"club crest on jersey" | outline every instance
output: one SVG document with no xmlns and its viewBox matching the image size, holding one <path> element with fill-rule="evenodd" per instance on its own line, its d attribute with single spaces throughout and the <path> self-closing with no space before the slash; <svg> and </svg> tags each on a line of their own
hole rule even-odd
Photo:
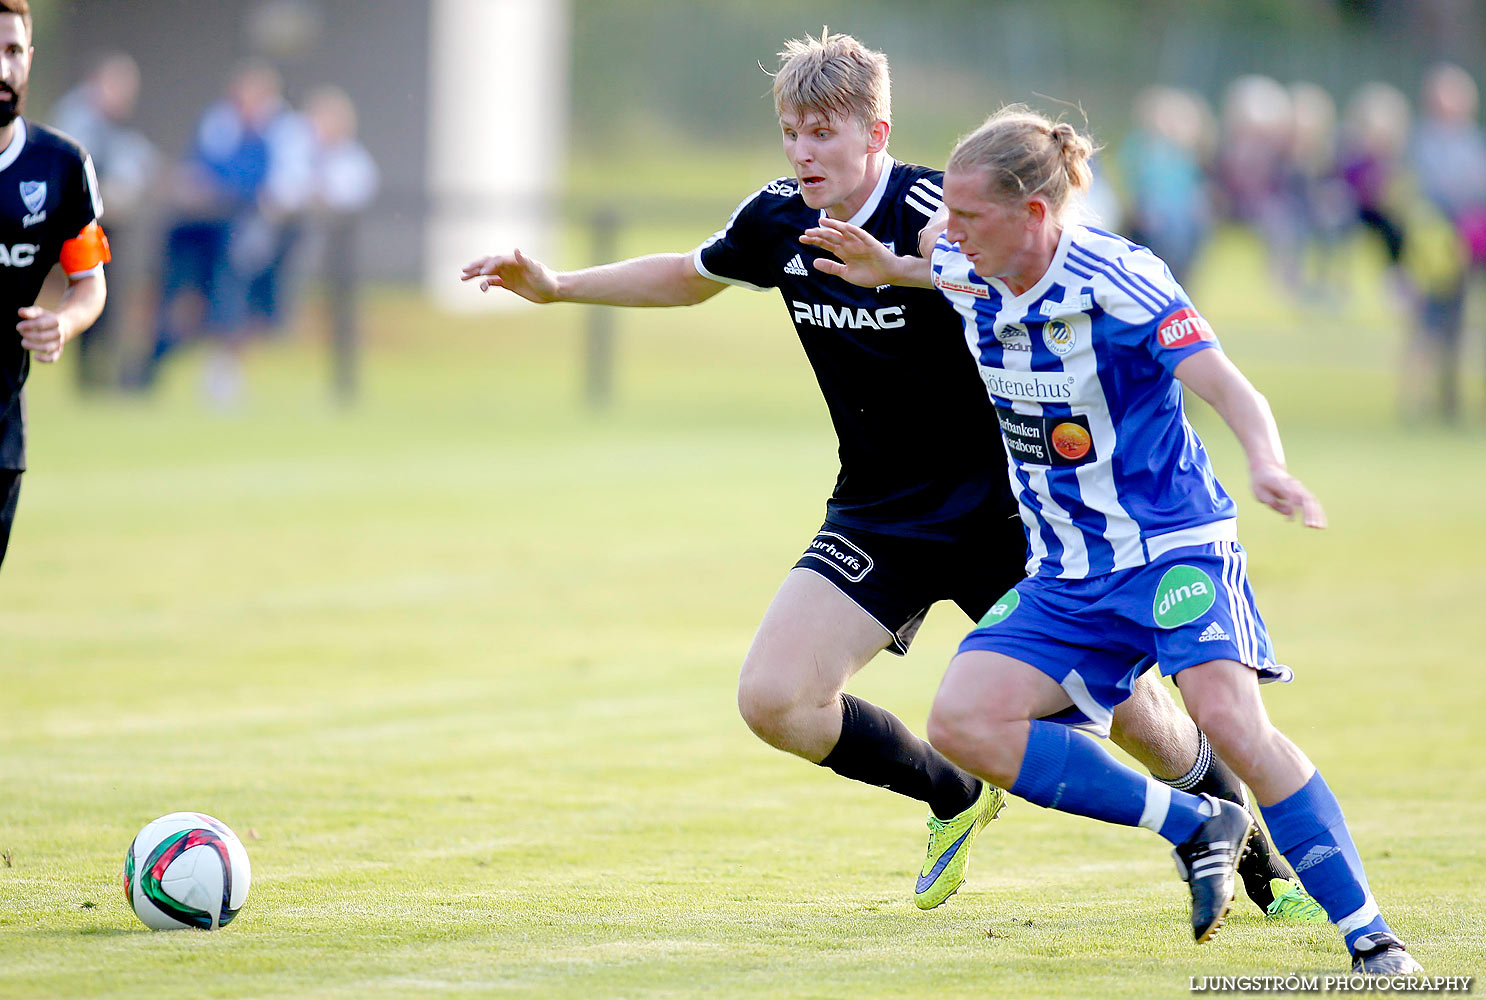
<svg viewBox="0 0 1486 1000">
<path fill-rule="evenodd" d="M 46 213 L 42 207 L 46 203 L 47 191 L 47 181 L 20 181 L 19 186 L 20 196 L 29 213 L 22 220 L 23 227 L 28 227 L 45 219 Z"/>
<path fill-rule="evenodd" d="M 1160 346 L 1164 348 L 1173 348 L 1189 346 L 1202 341 L 1211 341 L 1215 339 L 1215 334 L 1206 320 L 1194 309 L 1188 307 L 1175 312 L 1162 321 L 1158 328 L 1157 335 Z"/>
<path fill-rule="evenodd" d="M 1053 320 L 1044 324 L 1042 336 L 1045 344 L 1049 351 L 1058 356 L 1065 356 L 1071 352 L 1075 345 L 1076 335 L 1072 326 L 1063 320 Z"/>
</svg>

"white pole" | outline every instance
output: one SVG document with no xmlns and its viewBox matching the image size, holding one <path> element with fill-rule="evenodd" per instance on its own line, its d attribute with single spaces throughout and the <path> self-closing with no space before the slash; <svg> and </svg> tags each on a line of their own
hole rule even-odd
<svg viewBox="0 0 1486 1000">
<path fill-rule="evenodd" d="M 459 269 L 474 257 L 517 246 L 539 257 L 548 257 L 555 242 L 557 184 L 567 129 L 569 10 L 567 0 L 432 0 L 430 37 L 429 176 L 430 212 L 426 227 L 425 286 L 432 299 L 445 308 L 467 310 L 511 305 L 515 296 L 484 294 L 458 281 Z"/>
</svg>

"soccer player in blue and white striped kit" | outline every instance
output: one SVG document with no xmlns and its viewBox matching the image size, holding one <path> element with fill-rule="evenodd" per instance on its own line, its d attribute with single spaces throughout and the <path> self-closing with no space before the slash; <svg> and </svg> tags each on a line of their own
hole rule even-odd
<svg viewBox="0 0 1486 1000">
<path fill-rule="evenodd" d="M 900 258 L 858 228 L 826 218 L 802 239 L 839 257 L 815 267 L 860 284 L 935 285 L 955 306 L 994 407 L 1031 552 L 1027 578 L 1005 594 L 963 641 L 944 678 L 927 724 L 930 742 L 958 765 L 1039 805 L 1153 831 L 1170 841 L 1193 896 L 1192 929 L 1200 944 L 1218 930 L 1234 895 L 1234 872 L 1252 831 L 1252 819 L 1235 804 L 1179 791 L 1128 768 L 1070 727 L 1108 734 L 1112 711 L 1153 661 L 1177 681 L 1188 710 L 1216 749 L 1254 792 L 1276 845 L 1341 930 L 1356 971 L 1392 975 L 1422 971 L 1380 915 L 1338 802 L 1313 763 L 1267 719 L 1258 683 L 1290 677 L 1277 662 L 1246 577 L 1244 551 L 1237 541 L 1235 509 L 1183 412 L 1182 385 L 1213 406 L 1239 438 L 1248 458 L 1253 491 L 1264 504 L 1315 529 L 1326 526 L 1321 504 L 1287 469 L 1275 421 L 1266 402 L 1219 348 L 1212 331 L 1160 258 L 1114 234 L 1066 221 L 1070 208 L 1090 184 L 1092 144 L 1072 127 L 1015 106 L 998 113 L 955 147 L 944 177 L 945 225 L 930 255 Z"/>
</svg>

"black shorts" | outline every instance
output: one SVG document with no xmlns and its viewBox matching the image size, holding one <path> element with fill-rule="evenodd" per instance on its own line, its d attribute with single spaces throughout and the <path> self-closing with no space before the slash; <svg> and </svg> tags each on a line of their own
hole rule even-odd
<svg viewBox="0 0 1486 1000">
<path fill-rule="evenodd" d="M 20 470 L 0 469 L 0 563 L 3 563 L 13 522 L 17 508 L 22 474 Z"/>
<path fill-rule="evenodd" d="M 827 520 L 795 565 L 822 575 L 893 635 L 888 650 L 900 655 L 906 652 L 932 604 L 942 600 L 954 601 L 973 621 L 978 621 L 999 598 L 1024 578 L 1028 550 L 1020 520 L 996 517 L 953 540 L 928 540 L 847 527 Z"/>
</svg>

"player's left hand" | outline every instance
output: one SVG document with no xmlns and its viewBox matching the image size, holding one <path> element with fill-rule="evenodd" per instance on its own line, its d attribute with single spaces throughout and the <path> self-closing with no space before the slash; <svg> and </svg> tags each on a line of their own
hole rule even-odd
<svg viewBox="0 0 1486 1000">
<path fill-rule="evenodd" d="M 899 272 L 899 259 L 894 253 L 864 229 L 846 222 L 822 216 L 819 226 L 806 230 L 800 237 L 800 242 L 820 248 L 835 256 L 839 260 L 816 259 L 813 265 L 816 269 L 842 278 L 850 283 L 869 288 L 892 283 Z"/>
<path fill-rule="evenodd" d="M 1252 470 L 1252 485 L 1255 496 L 1262 502 L 1292 521 L 1298 512 L 1305 527 L 1323 529 L 1327 524 L 1325 512 L 1319 500 L 1297 479 L 1280 466 L 1266 466 Z"/>
<path fill-rule="evenodd" d="M 61 357 L 64 344 L 68 338 L 62 317 L 48 309 L 35 305 L 19 308 L 20 322 L 15 326 L 20 335 L 23 348 L 31 352 L 34 359 L 39 362 L 50 363 L 55 362 Z"/>
</svg>

